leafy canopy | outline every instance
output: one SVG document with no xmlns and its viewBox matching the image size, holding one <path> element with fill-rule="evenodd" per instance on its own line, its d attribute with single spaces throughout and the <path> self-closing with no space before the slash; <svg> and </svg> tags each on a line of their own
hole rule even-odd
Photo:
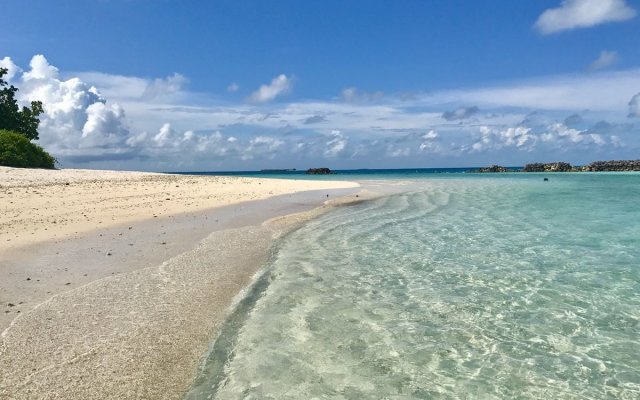
<svg viewBox="0 0 640 400">
<path fill-rule="evenodd" d="M 14 94 L 19 90 L 4 80 L 3 77 L 9 70 L 0 67 L 0 129 L 4 129 L 17 132 L 23 135 L 30 140 L 36 140 L 40 137 L 37 130 L 40 121 L 38 117 L 44 110 L 41 101 L 31 101 L 31 108 L 24 106 L 21 111 Z"/>
<path fill-rule="evenodd" d="M 54 169 L 56 160 L 39 146 L 33 143 L 23 135 L 15 132 L 4 130 L 0 130 L 0 165 L 12 167 L 27 168 L 43 168 Z"/>
</svg>

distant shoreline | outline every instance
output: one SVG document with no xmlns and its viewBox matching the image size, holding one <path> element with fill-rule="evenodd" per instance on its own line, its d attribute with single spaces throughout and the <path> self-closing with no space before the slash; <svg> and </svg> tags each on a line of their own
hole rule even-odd
<svg viewBox="0 0 640 400">
<path fill-rule="evenodd" d="M 539 163 L 531 163 L 521 167 L 505 167 L 498 165 L 493 165 L 489 167 L 485 167 L 470 171 L 468 172 L 487 173 L 518 172 L 625 172 L 640 171 L 640 160 L 611 160 L 609 161 L 598 161 L 582 166 L 574 166 L 569 163 L 563 162 Z"/>
<path fill-rule="evenodd" d="M 305 169 L 267 169 L 252 171 L 198 171 L 176 172 L 165 172 L 169 174 L 186 175 L 215 176 L 272 177 L 282 177 L 315 180 L 322 179 L 333 179 L 338 175 L 365 175 L 405 173 L 482 173 L 505 172 L 605 172 L 640 171 L 640 160 L 613 160 L 609 161 L 598 161 L 585 165 L 573 165 L 565 162 L 531 163 L 521 166 L 510 166 L 492 165 L 488 167 L 437 167 L 395 168 L 366 168 L 344 169 L 331 169 L 331 175 L 319 175 L 307 174 Z"/>
</svg>

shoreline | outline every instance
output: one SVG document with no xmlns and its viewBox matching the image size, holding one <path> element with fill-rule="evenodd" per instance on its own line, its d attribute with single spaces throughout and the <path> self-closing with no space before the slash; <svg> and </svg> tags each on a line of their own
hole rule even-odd
<svg viewBox="0 0 640 400">
<path fill-rule="evenodd" d="M 192 383 L 203 355 L 243 290 L 247 289 L 268 258 L 274 239 L 336 205 L 324 205 L 330 192 L 330 197 L 352 195 L 360 189 L 350 182 L 351 188 L 298 192 L 260 200 L 138 221 L 131 230 L 123 228 L 130 222 L 114 225 L 60 240 L 53 240 L 4 250 L 0 259 L 1 293 L 7 297 L 8 287 L 21 282 L 13 291 L 23 292 L 21 285 L 38 284 L 49 290 L 39 292 L 47 298 L 15 305 L 3 317 L 0 352 L 0 398 L 181 398 Z M 30 279 L 6 274 L 7 270 L 19 271 L 38 258 L 31 271 L 49 268 L 49 275 L 57 278 L 56 285 L 37 280 L 36 275 Z M 96 258 L 93 245 L 107 245 L 112 254 Z M 67 285 L 69 274 L 81 279 Z M 137 258 L 131 256 L 131 247 L 141 252 Z M 7 255 L 17 254 L 12 259 L 8 267 Z M 12 313 L 17 306 L 24 310 L 18 314 Z M 159 237 L 166 238 L 163 245 L 158 244 Z M 11 322 L 6 326 L 7 314 L 11 314 Z M 149 243 L 138 243 L 145 236 Z M 120 265 L 128 259 L 130 265 Z M 137 246 L 128 246 L 132 240 Z"/>
</svg>

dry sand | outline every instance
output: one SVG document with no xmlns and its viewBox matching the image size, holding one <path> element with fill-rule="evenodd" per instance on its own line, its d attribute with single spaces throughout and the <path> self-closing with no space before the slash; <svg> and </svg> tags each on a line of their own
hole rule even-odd
<svg viewBox="0 0 640 400">
<path fill-rule="evenodd" d="M 181 399 L 196 373 L 199 360 L 240 293 L 254 278 L 268 258 L 271 241 L 322 210 L 308 211 L 326 201 L 326 195 L 354 194 L 357 184 L 347 182 L 274 180 L 224 177 L 204 177 L 75 170 L 48 171 L 1 168 L 0 173 L 0 326 L 0 399 Z M 306 212 L 263 223 L 266 219 L 302 211 Z"/>
<path fill-rule="evenodd" d="M 213 208 L 245 201 L 263 199 L 274 196 L 312 190 L 350 188 L 358 185 L 350 182 L 340 182 L 229 177 L 196 176 L 89 170 L 41 170 L 0 167 L 0 256 L 8 249 L 49 240 L 65 238 L 98 228 L 147 219 Z"/>
</svg>

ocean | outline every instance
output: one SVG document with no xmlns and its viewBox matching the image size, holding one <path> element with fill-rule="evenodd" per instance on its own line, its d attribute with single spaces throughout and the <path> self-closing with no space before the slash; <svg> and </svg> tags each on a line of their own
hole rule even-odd
<svg viewBox="0 0 640 400">
<path fill-rule="evenodd" d="M 640 173 L 509 173 L 505 174 L 405 173 L 338 174 L 332 179 L 410 180 L 406 192 L 335 209 L 279 240 L 265 272 L 225 325 L 187 399 L 639 399 L 640 391 Z"/>
</svg>

